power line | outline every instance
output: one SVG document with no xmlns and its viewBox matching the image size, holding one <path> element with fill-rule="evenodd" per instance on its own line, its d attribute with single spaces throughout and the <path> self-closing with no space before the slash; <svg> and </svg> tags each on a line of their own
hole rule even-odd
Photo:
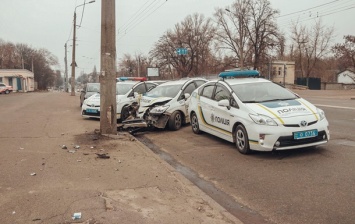
<svg viewBox="0 0 355 224">
<path fill-rule="evenodd" d="M 130 23 L 132 19 L 136 19 L 137 18 L 136 16 L 143 8 L 149 1 L 146 1 L 140 8 L 138 11 L 131 16 L 129 20 L 127 20 L 126 24 L 124 24 L 117 30 L 120 30 L 127 26 L 129 25 L 126 25 Z M 150 6 L 149 4 L 148 8 Z"/>
<path fill-rule="evenodd" d="M 82 21 L 84 12 L 85 11 L 86 1 L 87 0 L 84 0 L 83 11 L 82 9 L 82 14 L 79 27 L 80 29 Z"/>
<path fill-rule="evenodd" d="M 302 22 L 312 20 L 318 18 L 325 17 L 325 16 L 349 10 L 354 8 L 355 5 L 353 3 L 348 5 L 342 6 L 344 3 L 341 4 L 336 5 L 338 6 L 333 6 L 330 8 L 326 8 L 322 10 L 315 12 L 310 12 L 310 14 L 305 17 L 301 18 L 301 16 L 295 17 L 292 18 L 287 21 L 279 22 L 279 27 L 287 26 L 294 21 L 292 20 L 297 18 L 298 22 Z M 345 4 L 349 3 L 351 1 L 347 1 Z"/>
<path fill-rule="evenodd" d="M 295 12 L 290 13 L 288 14 L 282 15 L 276 18 L 279 18 L 295 14 L 302 12 L 303 12 L 313 9 L 321 7 L 325 5 L 328 5 L 338 1 L 340 0 L 336 0 L 334 1 L 333 1 L 326 3 L 316 6 L 306 9 Z"/>
<path fill-rule="evenodd" d="M 160 5 L 153 11 L 149 14 L 143 18 L 138 22 L 134 25 L 133 24 L 131 28 L 126 31 L 128 31 L 132 30 L 143 21 L 148 17 L 151 15 L 164 5 L 167 1 L 165 1 Z"/>
<path fill-rule="evenodd" d="M 128 32 L 132 30 L 148 17 L 151 15 L 164 5 L 167 1 L 168 0 L 166 0 L 161 4 L 158 7 L 157 5 L 157 0 L 155 0 L 146 8 L 141 13 L 141 14 L 128 24 L 122 27 L 127 27 L 125 30 L 124 34 L 118 40 L 122 39 L 123 37 L 127 35 Z M 130 28 L 128 27 L 131 23 L 132 24 Z M 155 1 L 156 4 L 152 5 Z M 157 7 L 155 7 L 156 5 Z"/>
</svg>

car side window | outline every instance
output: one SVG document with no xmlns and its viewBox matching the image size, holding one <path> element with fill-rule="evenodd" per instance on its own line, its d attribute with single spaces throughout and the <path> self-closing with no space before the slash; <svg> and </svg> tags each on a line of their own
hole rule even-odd
<svg viewBox="0 0 355 224">
<path fill-rule="evenodd" d="M 239 110 L 239 106 L 235 99 L 232 97 L 230 100 L 230 105 L 235 108 L 238 108 Z"/>
<path fill-rule="evenodd" d="M 151 83 L 146 83 L 147 87 L 147 91 L 149 91 L 154 88 L 156 87 L 156 85 Z"/>
<path fill-rule="evenodd" d="M 183 93 L 186 94 L 184 93 L 189 93 L 191 96 L 192 93 L 196 88 L 194 83 L 193 82 L 191 83 L 184 89 Z"/>
<path fill-rule="evenodd" d="M 230 94 L 229 91 L 228 91 L 224 88 L 222 86 L 218 86 L 217 85 L 216 90 L 214 97 L 215 100 L 218 101 L 225 99 L 229 99 Z"/>
<path fill-rule="evenodd" d="M 201 96 L 207 97 L 208 98 L 212 98 L 213 91 L 215 86 L 213 85 L 207 85 L 209 86 L 205 86 L 202 91 Z"/>
<path fill-rule="evenodd" d="M 133 89 L 133 92 L 138 92 L 136 93 L 142 94 L 146 92 L 146 89 L 144 83 L 141 83 Z"/>
<path fill-rule="evenodd" d="M 205 81 L 199 80 L 195 80 L 195 81 L 197 85 L 197 87 L 198 87 L 205 83 Z"/>
</svg>

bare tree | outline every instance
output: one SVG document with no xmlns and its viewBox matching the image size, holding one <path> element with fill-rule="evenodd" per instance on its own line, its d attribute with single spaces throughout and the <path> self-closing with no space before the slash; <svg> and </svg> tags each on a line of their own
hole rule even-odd
<svg viewBox="0 0 355 224">
<path fill-rule="evenodd" d="M 195 14 L 187 17 L 184 21 L 179 24 L 176 24 L 174 30 L 170 30 L 160 38 L 151 52 L 151 56 L 156 60 L 160 67 L 162 67 L 166 70 L 169 70 L 170 64 L 182 78 L 190 75 L 199 75 L 205 72 L 206 65 L 211 57 L 210 47 L 214 36 L 214 28 L 211 19 L 205 19 L 204 15 Z M 177 55 L 176 50 L 178 48 L 185 48 L 189 51 L 187 55 Z"/>
<path fill-rule="evenodd" d="M 298 51 L 299 57 L 296 63 L 296 71 L 298 66 L 301 71 L 301 77 L 306 77 L 308 81 L 308 79 L 313 73 L 316 66 L 319 61 L 329 55 L 331 47 L 331 42 L 333 37 L 334 31 L 334 27 L 327 27 L 323 25 L 319 19 L 315 24 L 315 25 L 307 29 L 306 27 L 299 24 L 293 24 L 292 37 L 294 44 L 298 46 Z"/>
<path fill-rule="evenodd" d="M 248 35 L 247 26 L 249 23 L 249 18 L 248 16 L 250 8 L 249 7 L 249 0 L 238 0 L 229 7 L 225 9 L 217 9 L 215 14 L 217 31 L 216 33 L 217 39 L 220 43 L 219 48 L 231 51 L 235 55 L 238 62 L 238 67 L 243 69 L 245 65 L 249 63 L 245 60 L 248 58 L 252 51 L 250 47 L 250 36 Z"/>
<path fill-rule="evenodd" d="M 278 11 L 272 9 L 269 0 L 237 0 L 232 5 L 224 10 L 222 9 L 217 9 L 215 16 L 218 28 L 217 39 L 220 43 L 220 48 L 229 50 L 235 55 L 238 62 L 238 66 L 242 69 L 247 65 L 252 65 L 254 69 L 258 69 L 262 66 L 265 55 L 270 48 L 277 45 L 282 37 L 278 32 L 274 17 L 278 14 Z M 282 46 L 280 46 L 280 50 L 282 50 Z"/>
<path fill-rule="evenodd" d="M 355 70 L 355 36 L 351 35 L 346 35 L 348 36 L 344 36 L 345 43 L 339 44 L 339 43 L 332 47 L 332 50 L 338 60 L 338 66 L 340 70 L 345 70 L 343 69 L 351 68 Z"/>
<path fill-rule="evenodd" d="M 271 46 L 276 45 L 280 36 L 276 23 L 275 17 L 280 12 L 271 8 L 271 3 L 267 0 L 251 0 L 248 2 L 250 9 L 250 25 L 246 26 L 247 28 L 251 43 L 254 50 L 254 61 L 253 65 L 254 69 L 259 69 L 262 65 L 261 60 L 267 48 Z"/>
</svg>

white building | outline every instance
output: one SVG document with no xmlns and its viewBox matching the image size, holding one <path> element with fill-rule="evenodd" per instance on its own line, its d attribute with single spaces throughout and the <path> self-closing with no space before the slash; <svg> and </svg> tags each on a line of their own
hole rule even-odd
<svg viewBox="0 0 355 224">
<path fill-rule="evenodd" d="M 337 83 L 350 84 L 355 84 L 355 72 L 348 69 L 346 70 L 341 72 L 337 74 Z"/>
<path fill-rule="evenodd" d="M 287 84 L 294 84 L 295 80 L 295 62 L 291 61 L 272 61 L 271 66 L 271 75 L 270 80 L 271 80 L 278 83 Z M 265 77 L 267 77 L 266 74 Z"/>
<path fill-rule="evenodd" d="M 14 92 L 23 92 L 34 91 L 35 88 L 34 75 L 31 71 L 24 69 L 0 69 L 0 82 L 4 83 L 4 84 L 12 86 Z"/>
</svg>

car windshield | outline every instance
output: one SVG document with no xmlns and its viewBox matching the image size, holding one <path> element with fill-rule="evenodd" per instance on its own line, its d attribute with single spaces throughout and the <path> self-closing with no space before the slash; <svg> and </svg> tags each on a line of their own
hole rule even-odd
<svg viewBox="0 0 355 224">
<path fill-rule="evenodd" d="M 150 91 L 145 94 L 145 96 L 157 98 L 158 97 L 167 97 L 174 98 L 178 93 L 181 89 L 182 88 L 182 84 L 178 85 L 160 85 L 156 87 Z"/>
<path fill-rule="evenodd" d="M 272 82 L 258 82 L 254 83 L 248 83 L 232 85 L 231 87 L 240 100 L 245 103 L 266 102 L 270 101 L 285 100 L 295 99 L 298 98 L 296 95 L 279 85 Z"/>
<path fill-rule="evenodd" d="M 128 83 L 122 82 L 118 82 L 116 85 L 116 95 L 124 95 L 130 91 L 135 84 L 136 83 Z"/>
<path fill-rule="evenodd" d="M 100 92 L 100 83 L 91 83 L 87 85 L 87 92 Z"/>
</svg>

